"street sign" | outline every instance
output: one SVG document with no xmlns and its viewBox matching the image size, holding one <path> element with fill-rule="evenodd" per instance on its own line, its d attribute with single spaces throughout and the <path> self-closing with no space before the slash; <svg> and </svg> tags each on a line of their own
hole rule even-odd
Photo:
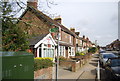
<svg viewBox="0 0 120 81">
<path fill-rule="evenodd" d="M 53 32 L 58 32 L 59 28 L 57 26 L 56 28 L 52 28 L 48 31 Z"/>
</svg>

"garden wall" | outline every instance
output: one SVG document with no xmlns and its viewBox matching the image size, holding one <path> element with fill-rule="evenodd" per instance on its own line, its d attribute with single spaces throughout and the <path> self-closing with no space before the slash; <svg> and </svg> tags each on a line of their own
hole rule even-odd
<svg viewBox="0 0 120 81">
<path fill-rule="evenodd" d="M 62 59 L 59 64 L 61 67 L 64 67 L 69 70 L 73 72 L 76 72 L 79 68 L 80 70 L 80 66 L 81 67 L 88 62 L 90 57 L 91 57 L 91 54 L 86 54 L 88 55 L 75 56 L 75 58 L 79 58 L 80 60 L 77 62 L 74 60 L 69 61 L 71 60 L 68 61 L 66 60 L 62 61 Z"/>
<path fill-rule="evenodd" d="M 81 66 L 81 61 L 75 62 L 77 61 L 60 61 L 59 65 L 62 67 L 64 67 L 69 70 L 73 72 L 76 72 Z"/>
</svg>

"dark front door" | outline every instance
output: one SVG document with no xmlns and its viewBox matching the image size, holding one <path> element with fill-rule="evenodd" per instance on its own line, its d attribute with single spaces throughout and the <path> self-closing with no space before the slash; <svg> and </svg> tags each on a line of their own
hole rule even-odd
<svg viewBox="0 0 120 81">
<path fill-rule="evenodd" d="M 68 59 L 68 47 L 65 47 L 66 55 L 65 55 Z"/>
</svg>

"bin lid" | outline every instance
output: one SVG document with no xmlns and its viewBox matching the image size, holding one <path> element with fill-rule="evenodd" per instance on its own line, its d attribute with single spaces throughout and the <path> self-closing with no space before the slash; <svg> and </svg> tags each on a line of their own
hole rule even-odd
<svg viewBox="0 0 120 81">
<path fill-rule="evenodd" d="M 34 56 L 32 55 L 34 54 L 23 51 L 13 52 L 8 52 L 10 51 L 6 52 L 0 52 L 0 57 L 3 56 L 1 57 L 12 56 Z"/>
</svg>

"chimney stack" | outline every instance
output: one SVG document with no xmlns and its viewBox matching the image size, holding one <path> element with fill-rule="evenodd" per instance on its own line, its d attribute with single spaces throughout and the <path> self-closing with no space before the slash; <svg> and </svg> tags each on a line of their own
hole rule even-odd
<svg viewBox="0 0 120 81">
<path fill-rule="evenodd" d="M 85 35 L 83 35 L 83 39 L 85 39 Z"/>
<path fill-rule="evenodd" d="M 30 6 L 37 9 L 37 6 L 38 0 L 28 0 L 27 2 L 27 6 Z"/>
<path fill-rule="evenodd" d="M 89 38 L 88 37 L 85 39 L 89 41 Z"/>
<path fill-rule="evenodd" d="M 75 32 L 76 35 L 79 36 L 80 32 Z"/>
<path fill-rule="evenodd" d="M 70 31 L 75 32 L 75 28 L 70 28 Z"/>
<path fill-rule="evenodd" d="M 53 20 L 61 24 L 62 19 L 59 17 L 57 18 L 56 18 Z"/>
</svg>

